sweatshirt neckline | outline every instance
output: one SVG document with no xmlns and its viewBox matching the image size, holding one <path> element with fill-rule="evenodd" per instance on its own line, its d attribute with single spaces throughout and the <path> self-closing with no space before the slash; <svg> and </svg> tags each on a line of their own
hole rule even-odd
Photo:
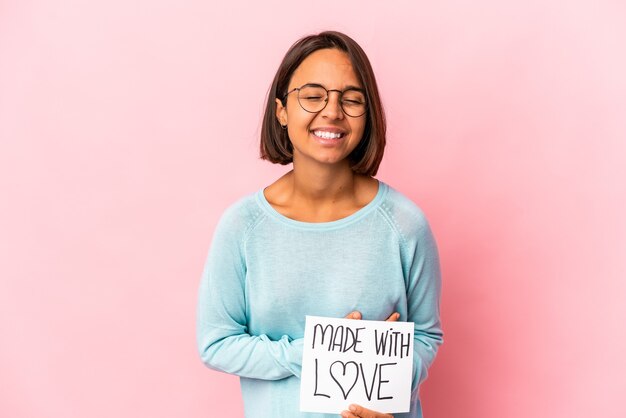
<svg viewBox="0 0 626 418">
<path fill-rule="evenodd" d="M 364 206 L 346 217 L 337 220 L 325 222 L 305 222 L 292 219 L 280 213 L 269 203 L 264 194 L 264 187 L 257 191 L 256 195 L 256 199 L 261 208 L 272 218 L 284 224 L 289 226 L 312 230 L 326 230 L 344 226 L 350 224 L 359 220 L 366 216 L 377 208 L 383 200 L 388 190 L 388 185 L 380 180 L 378 180 L 378 189 L 376 194 L 372 200 Z"/>
</svg>

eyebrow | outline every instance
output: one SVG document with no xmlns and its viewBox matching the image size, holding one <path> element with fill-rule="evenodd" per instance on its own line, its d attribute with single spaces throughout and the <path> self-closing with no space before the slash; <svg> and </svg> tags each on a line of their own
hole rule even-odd
<svg viewBox="0 0 626 418">
<path fill-rule="evenodd" d="M 357 90 L 363 92 L 365 91 L 365 89 L 357 86 L 349 85 L 348 85 L 341 91 L 352 90 Z M 302 86 L 303 87 L 305 86 L 322 87 L 328 90 L 325 86 L 319 83 L 307 83 Z"/>
</svg>

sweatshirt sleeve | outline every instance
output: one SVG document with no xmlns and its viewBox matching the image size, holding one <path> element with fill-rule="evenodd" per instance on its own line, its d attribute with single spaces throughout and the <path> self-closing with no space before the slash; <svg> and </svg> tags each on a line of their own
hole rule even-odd
<svg viewBox="0 0 626 418">
<path fill-rule="evenodd" d="M 292 376 L 300 377 L 302 360 L 303 339 L 292 339 L 285 334 L 276 342 L 264 335 L 249 335 L 247 326 L 245 292 L 246 267 L 244 247 L 247 229 L 252 222 L 233 206 L 225 212 L 215 230 L 208 256 L 205 263 L 200 282 L 196 325 L 198 350 L 203 363 L 209 368 L 249 378 L 272 380 L 276 380 Z"/>
<path fill-rule="evenodd" d="M 411 237 L 407 237 L 407 250 L 409 254 L 407 297 L 408 304 L 407 321 L 414 322 L 414 360 L 412 388 L 414 395 L 418 393 L 419 385 L 428 377 L 428 370 L 434 361 L 438 348 L 443 342 L 443 335 L 440 320 L 441 272 L 437 245 L 429 225 L 422 213 L 415 226 L 415 232 Z"/>
</svg>

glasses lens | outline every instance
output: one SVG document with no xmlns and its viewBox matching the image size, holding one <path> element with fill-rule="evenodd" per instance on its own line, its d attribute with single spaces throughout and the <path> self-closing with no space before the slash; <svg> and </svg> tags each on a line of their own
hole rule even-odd
<svg viewBox="0 0 626 418">
<path fill-rule="evenodd" d="M 326 106 L 327 100 L 327 92 L 324 88 L 317 86 L 306 86 L 299 89 L 298 99 L 302 107 L 307 111 L 313 113 L 319 112 Z M 353 117 L 357 117 L 363 115 L 366 111 L 367 106 L 364 93 L 358 90 L 347 90 L 343 92 L 341 106 L 346 114 Z"/>
<path fill-rule="evenodd" d="M 310 86 L 305 86 L 299 90 L 298 98 L 301 105 L 306 111 L 314 113 L 321 111 L 324 107 L 326 103 L 327 93 L 324 89 L 320 87 Z"/>
<path fill-rule="evenodd" d="M 355 117 L 360 116 L 364 114 L 366 110 L 366 101 L 364 93 L 360 91 L 356 90 L 346 90 L 343 94 L 342 103 L 342 107 L 344 111 L 347 115 Z"/>
</svg>

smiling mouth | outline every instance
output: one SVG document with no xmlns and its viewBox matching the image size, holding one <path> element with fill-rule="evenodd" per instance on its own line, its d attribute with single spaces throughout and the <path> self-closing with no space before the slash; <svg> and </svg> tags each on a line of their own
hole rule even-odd
<svg viewBox="0 0 626 418">
<path fill-rule="evenodd" d="M 319 138 L 326 139 L 339 139 L 345 136 L 345 133 L 335 133 L 324 131 L 312 131 L 313 135 L 314 135 Z"/>
</svg>

